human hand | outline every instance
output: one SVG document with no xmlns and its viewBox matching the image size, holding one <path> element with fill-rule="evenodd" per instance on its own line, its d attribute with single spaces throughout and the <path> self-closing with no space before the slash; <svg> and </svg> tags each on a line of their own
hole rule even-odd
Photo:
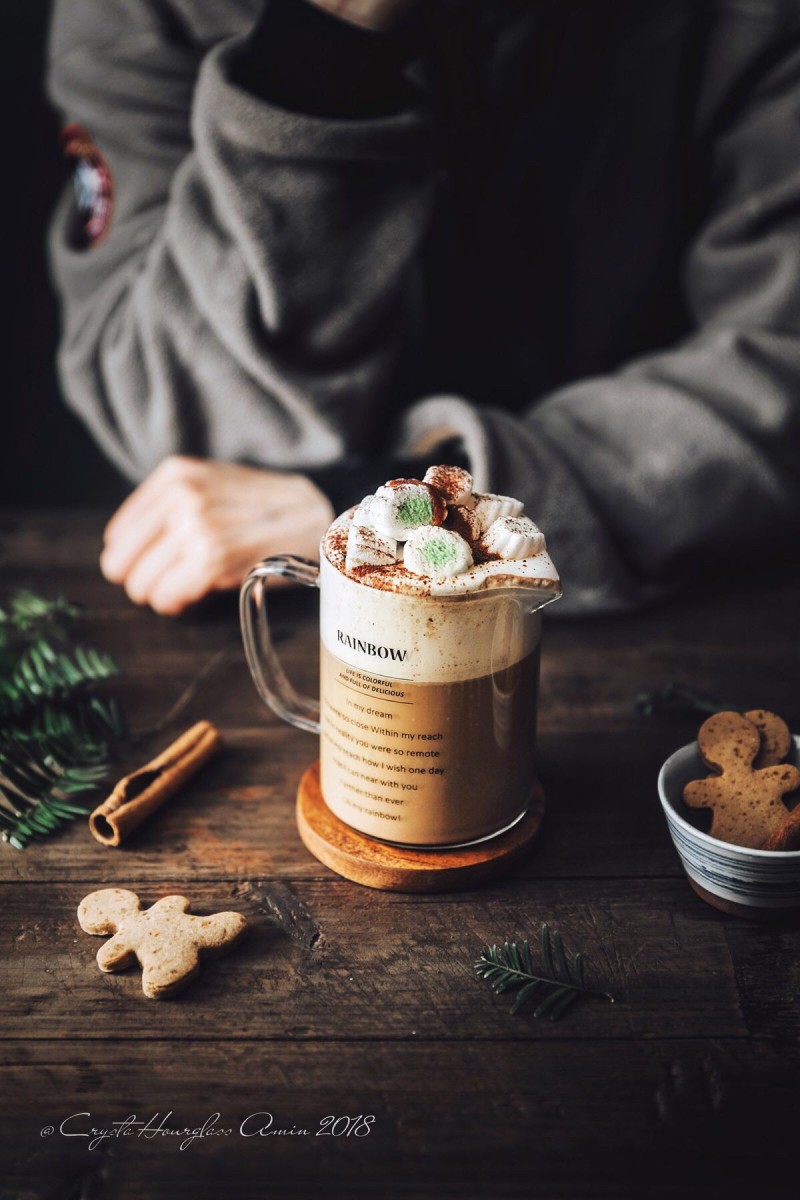
<svg viewBox="0 0 800 1200">
<path fill-rule="evenodd" d="M 399 22 L 417 4 L 419 0 L 311 0 L 319 7 L 343 19 L 376 31 L 386 31 Z"/>
<path fill-rule="evenodd" d="M 166 458 L 120 507 L 106 527 L 100 567 L 107 580 L 123 585 L 129 597 L 137 604 L 148 604 L 161 614 L 176 614 L 212 591 L 237 587 L 254 563 L 271 554 L 286 552 L 317 559 L 320 539 L 335 515 L 329 501 L 309 479 L 299 474 L 287 474 L 222 462 L 177 456 Z"/>
</svg>

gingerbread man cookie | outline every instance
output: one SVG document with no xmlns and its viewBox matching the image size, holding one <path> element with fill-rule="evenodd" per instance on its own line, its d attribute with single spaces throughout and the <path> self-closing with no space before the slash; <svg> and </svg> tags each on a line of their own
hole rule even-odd
<svg viewBox="0 0 800 1200">
<path fill-rule="evenodd" d="M 784 761 L 789 753 L 792 743 L 791 734 L 787 725 L 778 715 L 767 710 L 750 710 L 743 715 L 756 726 L 760 735 L 760 751 L 753 765 L 758 769 L 779 764 Z"/>
<path fill-rule="evenodd" d="M 755 770 L 753 765 L 761 747 L 760 731 L 752 721 L 735 712 L 722 712 L 709 717 L 702 725 L 698 735 L 698 746 L 705 763 L 718 772 L 704 779 L 690 782 L 684 788 L 684 801 L 692 808 L 711 808 L 713 816 L 710 834 L 717 839 L 737 845 L 759 848 L 786 817 L 788 811 L 781 797 L 800 786 L 800 771 L 788 763 Z"/>
<path fill-rule="evenodd" d="M 93 892 L 82 900 L 78 909 L 78 921 L 83 931 L 96 935 L 114 934 L 98 951 L 97 964 L 103 972 L 123 971 L 137 960 L 142 967 L 142 988 L 147 998 L 162 999 L 170 997 L 180 990 L 199 972 L 199 956 L 216 956 L 227 952 L 241 939 L 247 927 L 246 917 L 236 912 L 224 912 L 205 917 L 188 914 L 190 903 L 185 896 L 173 895 L 162 898 L 146 911 L 142 910 L 138 896 L 130 890 L 110 888 Z"/>
</svg>

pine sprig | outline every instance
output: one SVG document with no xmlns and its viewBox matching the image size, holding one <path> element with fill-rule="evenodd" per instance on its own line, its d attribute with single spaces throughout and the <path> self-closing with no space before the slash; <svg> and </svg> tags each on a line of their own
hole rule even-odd
<svg viewBox="0 0 800 1200">
<path fill-rule="evenodd" d="M 88 808 L 70 802 L 69 797 L 95 790 L 107 775 L 107 764 L 79 767 L 62 768 L 50 759 L 33 767 L 1 765 L 6 778 L 2 791 L 4 805 L 0 807 L 0 823 L 3 827 L 2 838 L 17 849 L 24 849 L 31 837 L 48 835 L 79 816 L 87 816 Z M 14 778 L 7 783 L 9 774 Z"/>
<path fill-rule="evenodd" d="M 10 675 L 0 676 L 0 716 L 19 715 L 47 700 L 68 701 L 78 694 L 86 692 L 91 686 L 118 673 L 116 666 L 110 657 L 94 649 L 78 645 L 70 650 L 55 647 L 45 637 L 38 635 L 35 641 L 26 648 L 19 657 Z"/>
<path fill-rule="evenodd" d="M 125 724 L 117 701 L 99 696 L 97 688 L 118 673 L 112 658 L 98 650 L 73 642 L 74 627 L 82 611 L 63 598 L 48 600 L 30 592 L 18 592 L 0 613 L 0 742 L 0 835 L 6 843 L 22 850 L 31 838 L 50 834 L 78 816 L 85 816 L 88 810 L 74 800 L 96 789 L 107 774 L 114 747 L 125 734 Z"/>
<path fill-rule="evenodd" d="M 30 747 L 43 756 L 50 755 L 63 764 L 95 764 L 105 761 L 110 743 L 115 743 L 126 735 L 126 726 L 118 703 L 114 698 L 104 699 L 94 694 L 74 702 L 68 707 L 44 703 L 26 726 L 0 732 L 0 765 L 4 751 L 9 745 Z"/>
<path fill-rule="evenodd" d="M 477 974 L 488 982 L 495 993 L 499 994 L 514 988 L 519 988 L 510 1011 L 515 1015 L 523 1006 L 536 1002 L 532 1015 L 537 1018 L 547 1015 L 554 1022 L 581 996 L 601 996 L 613 1003 L 615 999 L 607 993 L 596 992 L 586 986 L 583 955 L 578 952 L 569 964 L 560 934 L 544 924 L 541 931 L 541 966 L 534 966 L 528 941 L 505 941 L 502 946 L 494 945 L 485 948 L 474 965 Z"/>
<path fill-rule="evenodd" d="M 20 590 L 12 596 L 7 610 L 0 609 L 0 637 L 7 634 L 42 632 L 48 629 L 56 628 L 61 631 L 68 627 L 82 615 L 82 608 L 61 597 L 51 600 L 42 597 L 28 590 Z"/>
</svg>

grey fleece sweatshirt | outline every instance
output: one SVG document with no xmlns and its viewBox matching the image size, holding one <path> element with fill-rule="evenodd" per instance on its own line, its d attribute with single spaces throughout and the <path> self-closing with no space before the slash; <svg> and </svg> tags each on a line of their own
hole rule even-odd
<svg viewBox="0 0 800 1200">
<path fill-rule="evenodd" d="M 87 128 L 111 167 L 116 202 L 108 234 L 98 245 L 79 249 L 70 235 L 73 199 L 67 191 L 53 221 L 50 252 L 65 319 L 59 362 L 65 395 L 107 453 L 132 480 L 142 479 L 167 453 L 190 453 L 298 470 L 387 452 L 427 453 L 451 435 L 461 439 L 478 487 L 518 495 L 543 528 L 566 585 L 560 614 L 624 610 L 709 570 L 761 571 L 764 551 L 795 544 L 800 517 L 800 5 L 779 0 L 558 1 L 489 0 L 472 32 L 475 53 L 452 52 L 468 73 L 454 80 L 447 43 L 419 73 L 408 104 L 385 116 L 339 120 L 280 109 L 237 84 L 236 59 L 260 8 L 256 0 L 55 0 L 48 86 L 65 119 Z M 474 140 L 457 133 L 465 96 L 479 100 Z"/>
</svg>

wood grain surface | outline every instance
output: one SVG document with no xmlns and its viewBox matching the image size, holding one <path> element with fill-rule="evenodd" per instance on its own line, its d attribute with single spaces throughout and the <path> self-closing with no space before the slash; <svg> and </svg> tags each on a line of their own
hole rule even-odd
<svg viewBox="0 0 800 1200">
<path fill-rule="evenodd" d="M 239 644 L 234 597 L 223 596 L 176 621 L 137 609 L 97 572 L 102 516 L 94 513 L 0 513 L 2 591 L 25 585 L 83 602 L 90 636 L 116 657 L 124 673 L 118 686 L 134 729 L 152 729 L 204 667 L 212 668 L 178 722 L 120 756 L 119 775 L 139 765 L 195 720 L 208 717 L 223 731 L 225 751 L 118 850 L 98 845 L 82 822 L 22 853 L 0 845 L 0 1198 L 11 1200 L 159 1200 L 233 1195 L 237 1197 L 536 1197 L 569 1200 L 738 1197 L 796 1198 L 800 1190 L 794 1143 L 800 1103 L 800 926 L 788 919 L 766 929 L 707 907 L 688 887 L 667 833 L 654 788 L 658 767 L 670 752 L 693 738 L 699 720 L 673 715 L 645 719 L 635 709 L 635 696 L 678 678 L 740 707 L 772 707 L 800 730 L 798 580 L 775 580 L 757 597 L 744 588 L 699 594 L 630 618 L 546 624 L 540 720 L 540 772 L 547 797 L 546 819 L 532 854 L 504 881 L 440 897 L 379 892 L 342 881 L 309 855 L 298 838 L 293 815 L 298 778 L 317 752 L 314 738 L 281 724 L 256 698 Z M 82 934 L 74 915 L 83 895 L 107 884 L 132 888 L 148 903 L 177 890 L 189 896 L 197 913 L 237 907 L 251 920 L 251 937 L 226 959 L 205 963 L 192 988 L 168 1004 L 143 999 L 138 969 L 103 976 L 93 960 L 102 939 Z M 510 996 L 495 997 L 472 969 L 483 945 L 510 936 L 535 936 L 544 920 L 562 932 L 568 950 L 586 950 L 588 978 L 615 999 L 587 998 L 556 1023 L 509 1015 Z M 286 672 L 306 691 L 317 686 L 316 598 L 303 593 L 270 599 Z M 91 1138 L 44 1132 L 73 1114 L 67 1133 L 115 1129 L 128 1118 L 207 1132 L 182 1150 L 177 1134 Z M 366 1137 L 317 1135 L 326 1116 L 375 1116 Z M 259 1112 L 290 1133 L 247 1137 Z"/>
</svg>

